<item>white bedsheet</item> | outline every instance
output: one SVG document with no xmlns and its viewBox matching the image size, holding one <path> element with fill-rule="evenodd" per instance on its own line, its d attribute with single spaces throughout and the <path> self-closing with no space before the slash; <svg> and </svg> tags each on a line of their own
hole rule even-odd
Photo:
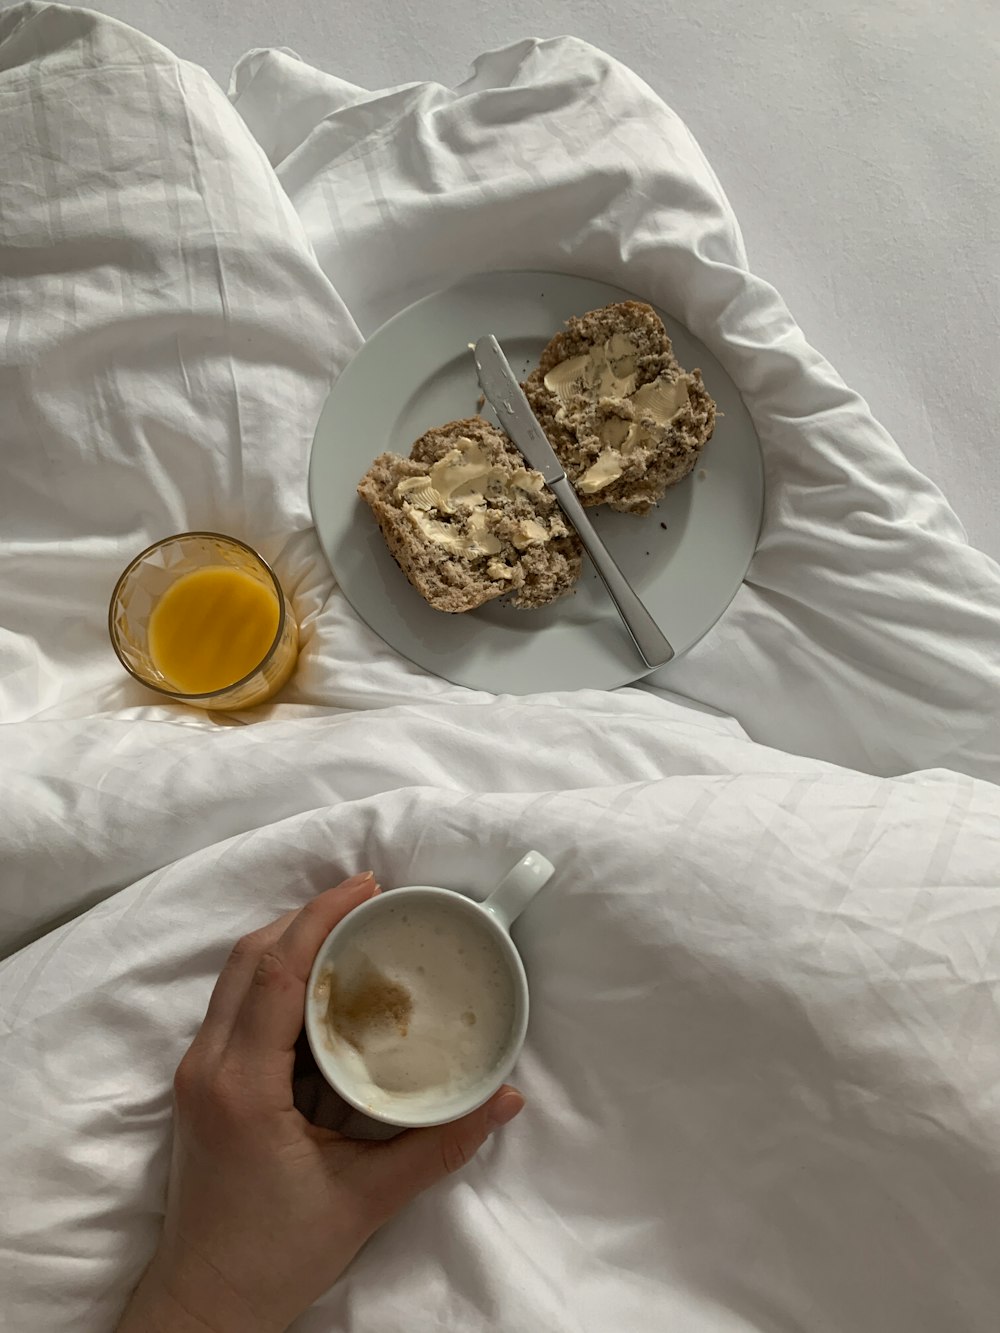
<svg viewBox="0 0 1000 1333">
<path fill-rule="evenodd" d="M 272 0 L 101 0 L 97 7 L 136 26 L 203 66 L 224 86 L 235 58 L 251 46 L 285 45 L 356 85 L 373 89 L 417 79 L 457 84 L 477 54 L 531 36 L 572 33 L 610 52 L 638 73 L 688 121 L 736 208 L 754 267 L 780 290 L 801 326 L 906 448 L 910 461 L 943 488 L 973 543 L 1000 560 L 1000 531 L 995 498 L 1000 488 L 1000 454 L 995 445 L 1000 393 L 996 370 L 1000 317 L 996 276 L 1000 266 L 1000 140 L 994 130 L 1000 115 L 1000 7 L 992 0 L 826 0 L 699 0 L 695 3 L 650 5 L 647 0 L 510 0 L 484 8 L 461 0 L 351 0 L 351 4 L 306 0 L 275 7 Z"/>
<path fill-rule="evenodd" d="M 719 626 L 689 653 L 647 680 L 735 716 L 756 740 L 884 774 L 943 763 L 981 774 L 1000 774 L 1000 722 L 992 702 L 1000 672 L 1000 573 L 994 563 L 966 545 L 963 529 L 936 489 L 909 465 L 861 400 L 806 341 L 775 290 L 750 272 L 736 218 L 708 162 L 683 123 L 633 73 L 579 41 L 526 42 L 478 59 L 473 77 L 454 91 L 429 83 L 368 94 L 281 51 L 252 53 L 235 69 L 233 101 L 260 141 L 301 218 L 319 261 L 365 333 L 412 300 L 482 267 L 557 269 L 597 276 L 646 296 L 679 318 L 717 355 L 743 393 L 762 440 L 766 493 L 762 536 L 748 578 Z"/>
<path fill-rule="evenodd" d="M 3 965 L 0 1142 L 5 1207 L 0 1254 L 5 1310 L 17 1333 L 108 1329 L 156 1240 L 167 1159 L 170 1072 L 194 1031 L 230 940 L 359 865 L 374 863 L 387 885 L 432 880 L 482 893 L 527 846 L 543 848 L 560 872 L 515 929 L 533 985 L 533 1028 L 516 1076 L 529 1101 L 521 1120 L 462 1176 L 423 1199 L 369 1245 L 348 1276 L 296 1325 L 297 1333 L 412 1333 L 413 1326 L 474 1333 L 770 1332 L 778 1327 L 832 1333 L 993 1333 L 999 1292 L 993 1222 L 1000 1204 L 1000 1027 L 996 1005 L 1000 800 L 996 787 L 947 774 L 888 782 L 793 760 L 726 733 L 724 724 L 632 694 L 629 709 L 591 698 L 574 708 L 508 703 L 447 710 L 413 707 L 232 732 L 211 751 L 193 729 L 139 721 L 105 723 L 104 754 L 141 746 L 143 769 L 117 758 L 95 841 L 136 816 L 115 788 L 142 792 L 142 827 L 157 847 L 195 806 L 217 814 L 214 841 L 136 882 Z M 169 775 L 184 774 L 185 802 L 176 812 Z M 111 865 L 131 880 L 127 849 Z"/>
<path fill-rule="evenodd" d="M 996 996 L 1000 895 L 1000 747 L 993 707 L 1000 640 L 997 568 L 967 545 L 949 509 L 803 338 L 773 291 L 747 273 L 735 216 L 685 126 L 624 70 L 580 43 L 527 44 L 482 62 L 472 86 L 366 95 L 284 56 L 254 55 L 237 75 L 236 102 L 281 178 L 208 78 L 127 29 L 58 7 L 30 6 L 0 14 L 0 307 L 8 313 L 0 369 L 3 440 L 0 564 L 0 876 L 0 1079 L 0 1291 L 13 1329 L 109 1329 L 154 1240 L 162 1202 L 171 1077 L 232 938 L 364 862 L 389 885 L 426 879 L 480 892 L 528 845 L 546 852 L 560 871 L 518 928 L 535 996 L 532 1032 L 519 1073 L 530 1109 L 464 1176 L 433 1192 L 369 1246 L 347 1278 L 296 1326 L 311 1333 L 424 1326 L 472 1330 L 884 1333 L 993 1333 L 999 1293 L 991 1225 L 1000 1201 L 1000 1048 Z M 394 657 L 343 604 L 310 534 L 303 477 L 312 425 L 329 382 L 375 319 L 472 263 L 491 217 L 502 263 L 564 262 L 650 292 L 709 342 L 743 388 L 765 445 L 770 499 L 760 555 L 731 612 L 666 683 L 739 719 L 696 713 L 654 689 L 496 700 L 439 683 Z M 274 559 L 306 628 L 301 671 L 281 702 L 255 716 L 214 720 L 157 704 L 119 674 L 103 636 L 103 609 L 117 570 L 141 544 L 175 528 L 206 525 L 245 535 Z M 507 218 L 546 219 L 518 233 Z"/>
</svg>

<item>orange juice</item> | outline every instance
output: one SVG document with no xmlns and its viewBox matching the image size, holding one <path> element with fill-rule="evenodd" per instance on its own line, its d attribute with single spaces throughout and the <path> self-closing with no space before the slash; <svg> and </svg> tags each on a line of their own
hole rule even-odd
<svg viewBox="0 0 1000 1333">
<path fill-rule="evenodd" d="M 279 626 L 280 608 L 274 590 L 241 568 L 225 565 L 211 565 L 180 576 L 159 599 L 148 620 L 148 644 L 151 661 L 173 688 L 184 694 L 203 694 L 227 688 L 257 669 L 271 647 Z M 279 687 L 272 683 L 267 694 Z"/>
</svg>

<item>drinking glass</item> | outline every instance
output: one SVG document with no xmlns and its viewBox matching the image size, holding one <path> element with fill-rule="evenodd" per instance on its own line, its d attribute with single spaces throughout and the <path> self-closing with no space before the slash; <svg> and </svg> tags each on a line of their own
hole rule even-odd
<svg viewBox="0 0 1000 1333">
<path fill-rule="evenodd" d="M 298 629 L 292 609 L 273 571 L 263 558 L 243 541 L 218 533 L 197 531 L 177 534 L 153 544 L 134 558 L 117 581 L 109 607 L 109 632 L 114 650 L 125 669 L 143 685 L 176 701 L 207 709 L 240 709 L 263 703 L 285 684 L 294 670 L 298 652 Z M 149 619 L 160 598 L 179 577 L 209 566 L 236 567 L 273 591 L 278 601 L 279 615 L 277 629 L 270 647 L 252 671 L 226 687 L 202 694 L 183 693 L 170 684 L 154 664 L 148 644 Z"/>
</svg>

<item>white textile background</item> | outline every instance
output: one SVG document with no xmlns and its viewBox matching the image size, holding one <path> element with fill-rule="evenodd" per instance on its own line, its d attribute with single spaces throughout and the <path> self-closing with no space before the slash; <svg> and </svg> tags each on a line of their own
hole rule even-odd
<svg viewBox="0 0 1000 1333">
<path fill-rule="evenodd" d="M 991 0 L 806 0 L 699 0 L 695 3 L 650 5 L 644 0 L 550 0 L 543 6 L 523 0 L 482 7 L 458 0 L 225 0 L 104 0 L 95 7 L 133 24 L 209 70 L 224 87 L 235 59 L 252 46 L 287 46 L 356 85 L 373 89 L 426 78 L 456 85 L 479 52 L 524 38 L 572 33 L 601 47 L 637 71 L 684 118 L 706 151 L 739 215 L 753 267 L 782 293 L 804 330 L 906 449 L 911 462 L 943 488 L 974 544 L 1000 560 L 1000 528 L 994 499 L 1000 490 L 998 351 L 1000 347 L 1000 143 L 994 129 L 1000 116 L 1000 8 Z"/>
<path fill-rule="evenodd" d="M 759 546 L 746 580 L 720 624 L 689 653 L 648 680 L 736 717 L 756 740 L 883 774 L 942 764 L 985 775 L 1000 773 L 1000 721 L 993 704 L 1000 667 L 1000 573 L 993 562 L 967 546 L 955 515 L 870 416 L 867 406 L 807 342 L 775 290 L 749 271 L 739 225 L 713 171 L 682 121 L 628 70 L 579 41 L 527 42 L 479 58 L 472 76 L 455 91 L 431 83 L 369 93 L 281 52 L 251 52 L 234 72 L 231 94 L 294 204 L 319 260 L 365 333 L 410 301 L 483 266 L 564 270 L 600 277 L 654 300 L 686 324 L 715 353 L 742 391 L 761 438 L 765 468 L 765 513 Z"/>
<path fill-rule="evenodd" d="M 0 274 L 3 489 L 0 493 L 0 944 L 10 955 L 0 966 L 0 1285 L 5 1319 L 23 1333 L 109 1329 L 153 1243 L 162 1210 L 171 1075 L 232 939 L 362 864 L 390 885 L 427 879 L 480 893 L 530 844 L 552 857 L 560 872 L 517 927 L 534 991 L 533 1028 L 519 1072 L 529 1109 L 465 1174 L 430 1194 L 369 1246 L 348 1276 L 297 1324 L 297 1333 L 413 1329 L 414 1312 L 442 1329 L 598 1333 L 681 1328 L 692 1333 L 994 1333 L 1000 1300 L 993 1231 L 1000 1200 L 1000 1035 L 996 995 L 1000 925 L 1000 790 L 997 743 L 998 572 L 964 541 L 954 514 L 799 332 L 774 290 L 746 271 L 737 221 L 686 126 L 622 68 L 579 43 L 523 44 L 485 60 L 460 93 L 429 85 L 373 96 L 282 55 L 254 55 L 240 67 L 236 103 L 267 154 L 207 77 L 136 33 L 76 11 L 38 4 L 0 14 Z M 766 449 L 770 502 L 760 555 L 738 602 L 670 684 L 722 705 L 740 721 L 697 713 L 646 689 L 497 700 L 438 683 L 393 657 L 342 602 L 310 534 L 303 481 L 311 429 L 329 381 L 380 313 L 474 259 L 467 240 L 493 213 L 547 221 L 527 242 L 495 231 L 515 262 L 557 254 L 662 299 L 708 341 L 743 387 Z M 157 704 L 119 675 L 104 638 L 102 612 L 116 572 L 139 545 L 176 527 L 228 528 L 264 546 L 293 595 L 305 629 L 301 672 L 281 702 L 251 718 L 209 719 Z M 524 172 L 525 147 L 544 150 L 551 174 Z M 890 779 L 835 766 L 830 759 L 883 773 L 936 768 Z"/>
</svg>

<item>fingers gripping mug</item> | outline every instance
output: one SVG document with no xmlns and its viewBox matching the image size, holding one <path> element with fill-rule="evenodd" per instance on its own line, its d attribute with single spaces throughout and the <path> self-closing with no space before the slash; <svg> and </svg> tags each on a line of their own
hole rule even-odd
<svg viewBox="0 0 1000 1333">
<path fill-rule="evenodd" d="M 364 902 L 333 929 L 318 953 L 308 983 L 305 1022 L 310 1047 L 324 1077 L 345 1101 L 364 1114 L 391 1125 L 414 1127 L 443 1123 L 461 1117 L 491 1097 L 513 1069 L 525 1039 L 530 998 L 523 964 L 509 933 L 511 924 L 555 872 L 551 862 L 534 850 L 520 860 L 481 904 L 455 891 L 428 885 L 398 888 Z"/>
</svg>

